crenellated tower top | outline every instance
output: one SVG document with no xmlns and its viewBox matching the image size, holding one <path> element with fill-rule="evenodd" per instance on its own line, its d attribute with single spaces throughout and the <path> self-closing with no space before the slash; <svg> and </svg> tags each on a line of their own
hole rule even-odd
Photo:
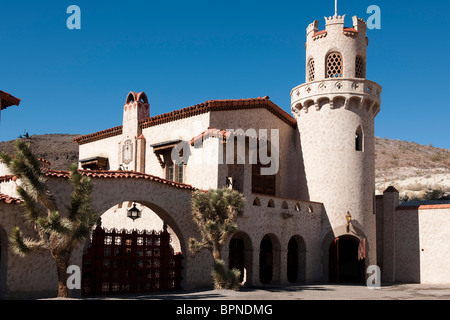
<svg viewBox="0 0 450 320">
<path fill-rule="evenodd" d="M 332 108 L 341 105 L 348 108 L 351 102 L 357 102 L 358 107 L 365 107 L 376 115 L 379 110 L 380 104 L 381 86 L 367 79 L 366 71 L 368 39 L 366 35 L 367 26 L 364 20 L 356 16 L 352 17 L 352 27 L 345 27 L 345 15 L 336 15 L 325 18 L 325 26 L 324 30 L 319 30 L 319 21 L 316 20 L 308 25 L 306 30 L 307 40 L 305 47 L 306 53 L 306 67 L 305 84 L 295 88 L 291 91 L 292 103 L 292 110 L 295 116 L 302 110 L 306 112 L 310 105 L 320 109 L 319 100 L 328 99 Z M 339 102 L 335 99 L 339 97 Z"/>
</svg>

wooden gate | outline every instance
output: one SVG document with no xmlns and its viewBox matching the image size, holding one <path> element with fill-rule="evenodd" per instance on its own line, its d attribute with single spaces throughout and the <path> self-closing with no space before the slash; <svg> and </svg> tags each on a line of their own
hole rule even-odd
<svg viewBox="0 0 450 320">
<path fill-rule="evenodd" d="M 170 244 L 170 236 L 165 225 L 163 231 L 159 232 L 115 230 L 115 229 L 109 231 L 97 226 L 93 233 L 91 245 L 83 256 L 82 281 L 82 295 L 103 295 L 137 293 L 147 293 L 157 291 L 181 290 L 182 257 L 180 253 L 174 254 Z"/>
</svg>

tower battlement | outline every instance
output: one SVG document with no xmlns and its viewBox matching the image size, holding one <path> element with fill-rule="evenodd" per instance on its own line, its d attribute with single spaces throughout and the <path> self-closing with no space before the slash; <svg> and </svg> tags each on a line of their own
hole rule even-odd
<svg viewBox="0 0 450 320">
<path fill-rule="evenodd" d="M 356 17 L 358 16 L 353 16 L 352 18 L 353 24 L 353 28 L 359 32 L 359 33 L 366 34 L 367 28 L 367 24 L 365 20 L 361 18 Z"/>
<path fill-rule="evenodd" d="M 325 17 L 326 25 L 326 27 L 333 25 L 344 25 L 345 19 L 345 15 L 341 16 L 340 15 L 337 15 L 333 16 Z"/>
<path fill-rule="evenodd" d="M 353 27 L 344 27 L 345 19 L 345 15 L 336 15 L 331 17 L 325 17 L 325 29 L 319 31 L 319 22 L 316 20 L 307 26 L 307 39 L 305 47 L 306 51 L 306 82 L 325 80 L 329 78 L 354 78 L 361 79 L 366 78 L 366 71 L 368 39 L 366 35 L 367 27 L 366 22 L 362 19 L 355 16 L 352 17 Z"/>
<path fill-rule="evenodd" d="M 345 20 L 345 15 L 341 16 L 335 16 L 325 17 L 325 29 L 320 31 L 319 30 L 319 22 L 320 21 L 316 20 L 308 25 L 307 30 L 307 37 L 308 41 L 312 39 L 314 41 L 326 37 L 329 33 L 333 33 L 334 35 L 341 34 L 345 36 L 352 36 L 365 39 L 366 44 L 368 44 L 366 35 L 367 29 L 367 25 L 364 19 L 353 16 L 352 18 L 353 28 L 344 28 Z"/>
<path fill-rule="evenodd" d="M 313 35 L 318 32 L 319 21 L 317 20 L 315 20 L 315 21 L 309 24 L 307 28 L 307 36 L 309 36 L 312 31 L 313 33 L 312 32 Z"/>
</svg>

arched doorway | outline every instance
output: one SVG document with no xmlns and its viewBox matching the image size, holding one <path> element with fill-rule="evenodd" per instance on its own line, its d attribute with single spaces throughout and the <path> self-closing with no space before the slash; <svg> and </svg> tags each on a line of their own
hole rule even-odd
<svg viewBox="0 0 450 320">
<path fill-rule="evenodd" d="M 288 244 L 287 257 L 287 276 L 288 282 L 292 283 L 299 282 L 305 282 L 306 274 L 306 251 L 305 244 L 303 240 L 300 236 L 292 236 Z"/>
<path fill-rule="evenodd" d="M 98 294 L 105 295 L 129 293 L 138 293 L 173 290 L 181 289 L 182 269 L 182 260 L 180 242 L 170 227 L 149 207 L 133 201 L 120 202 L 102 214 L 93 232 L 90 240 L 86 245 L 83 256 L 82 291 L 83 295 L 94 295 Z M 141 217 L 132 219 L 126 215 L 131 208 L 138 208 Z"/>
<path fill-rule="evenodd" d="M 260 269 L 259 271 L 260 281 L 263 284 L 267 284 L 271 282 L 273 278 L 273 244 L 270 236 L 266 235 L 261 241 L 260 246 L 260 257 L 259 261 Z"/>
<path fill-rule="evenodd" d="M 241 283 L 246 283 L 251 282 L 252 276 L 252 248 L 251 241 L 248 235 L 242 232 L 239 232 L 234 235 L 230 241 L 229 246 L 229 269 L 235 268 L 241 271 L 241 277 L 240 279 Z"/>
<path fill-rule="evenodd" d="M 365 277 L 365 259 L 360 257 L 359 253 L 361 242 L 358 238 L 351 236 L 342 236 L 337 238 L 330 244 L 329 253 L 329 281 L 336 283 L 364 283 Z"/>
<path fill-rule="evenodd" d="M 295 238 L 291 238 L 288 244 L 287 263 L 287 278 L 290 283 L 293 283 L 297 281 L 299 272 L 299 253 L 297 241 L 296 242 Z"/>
</svg>

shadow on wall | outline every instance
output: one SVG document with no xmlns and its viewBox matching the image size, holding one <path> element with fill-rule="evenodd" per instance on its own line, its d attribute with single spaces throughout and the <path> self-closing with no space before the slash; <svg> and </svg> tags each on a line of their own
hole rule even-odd
<svg viewBox="0 0 450 320">
<path fill-rule="evenodd" d="M 395 210 L 395 245 L 394 249 L 395 265 L 394 278 L 395 282 L 410 283 L 420 283 L 421 279 L 420 272 L 420 252 L 419 227 L 419 214 L 418 209 L 410 210 L 400 210 Z"/>
<path fill-rule="evenodd" d="M 295 158 L 296 160 L 292 167 L 297 169 L 297 174 L 294 176 L 298 178 L 297 184 L 300 194 L 298 195 L 300 199 L 307 201 L 311 201 L 309 193 L 308 188 L 304 163 L 303 153 L 300 136 L 301 134 L 297 129 L 294 134 L 296 135 L 295 139 L 296 143 L 296 150 L 292 153 L 297 155 Z M 314 201 L 314 199 L 311 200 Z"/>
</svg>

